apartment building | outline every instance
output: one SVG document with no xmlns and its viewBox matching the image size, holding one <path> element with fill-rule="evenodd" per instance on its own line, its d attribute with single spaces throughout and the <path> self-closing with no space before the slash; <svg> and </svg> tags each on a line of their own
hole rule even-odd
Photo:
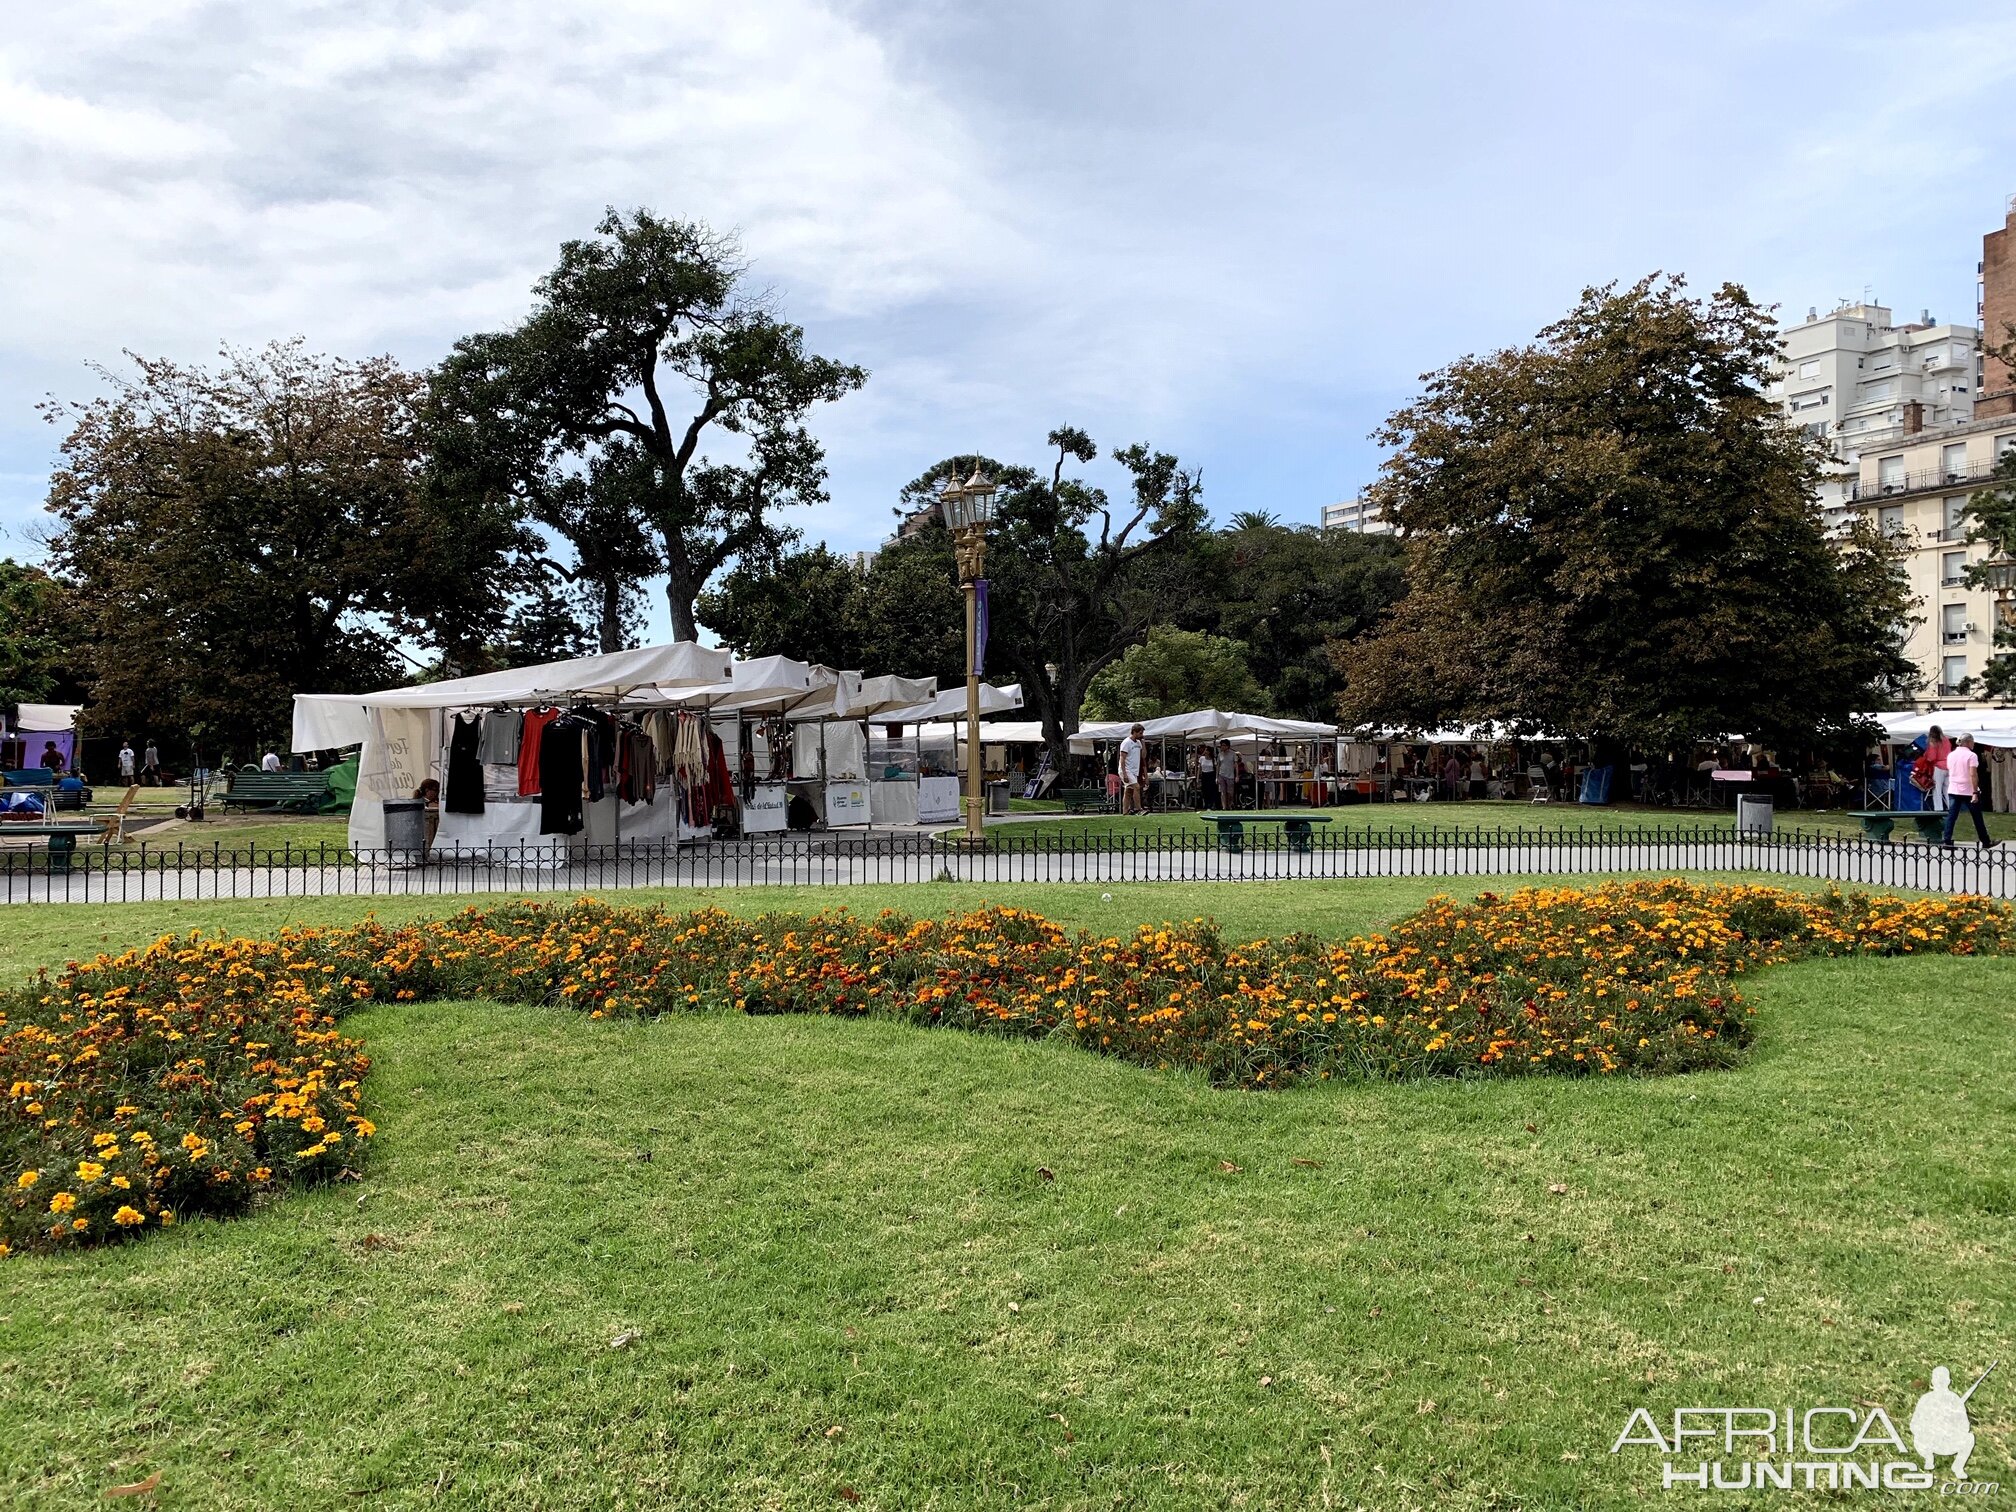
<svg viewBox="0 0 2016 1512">
<path fill-rule="evenodd" d="M 1906 650 L 1922 674 L 1919 707 L 1965 707 L 1978 702 L 1956 691 L 1969 679 L 1980 676 L 1990 659 L 1996 610 L 1991 593 L 1965 584 L 1965 568 L 1990 554 L 1986 545 L 1967 545 L 1962 515 L 1970 494 L 1990 476 L 1999 457 L 2016 448 L 2016 414 L 1993 415 L 1863 452 L 1850 484 L 1848 507 L 1867 512 L 1882 531 L 1907 543 L 1906 568 L 1921 622 L 1911 628 Z"/>
<path fill-rule="evenodd" d="M 1807 320 L 1784 331 L 1782 357 L 1766 391 L 1789 418 L 1829 444 L 1834 460 L 1821 486 L 1820 501 L 1830 525 L 1843 522 L 1855 491 L 1861 458 L 1868 450 L 1901 444 L 1913 437 L 1950 430 L 1971 420 L 1982 380 L 1982 334 L 1976 326 L 1935 322 L 1927 310 L 1918 321 L 1898 325 L 1886 305 L 1846 302 L 1825 315 L 1809 309 Z"/>
<path fill-rule="evenodd" d="M 1322 506 L 1321 523 L 1324 528 L 1341 529 L 1369 535 L 1386 535 L 1395 533 L 1393 527 L 1383 520 L 1379 506 L 1361 494 L 1351 499 Z"/>
</svg>

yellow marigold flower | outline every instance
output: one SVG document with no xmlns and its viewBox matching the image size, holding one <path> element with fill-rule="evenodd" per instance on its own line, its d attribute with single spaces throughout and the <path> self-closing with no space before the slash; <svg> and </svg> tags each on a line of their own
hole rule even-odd
<svg viewBox="0 0 2016 1512">
<path fill-rule="evenodd" d="M 89 1226 L 89 1219 L 82 1217 L 78 1217 L 72 1221 L 71 1227 L 74 1232 L 82 1232 L 87 1230 Z"/>
<path fill-rule="evenodd" d="M 144 1215 L 128 1205 L 122 1205 L 115 1212 L 113 1216 L 113 1222 L 122 1227 L 130 1227 L 144 1224 L 145 1219 Z"/>
<path fill-rule="evenodd" d="M 40 1180 L 40 1171 L 33 1169 L 23 1171 L 17 1179 L 17 1187 L 24 1190 L 32 1187 Z"/>
<path fill-rule="evenodd" d="M 104 1167 L 100 1164 L 88 1161 L 81 1161 L 77 1167 L 77 1175 L 80 1181 L 87 1184 L 95 1181 L 104 1175 Z"/>
</svg>

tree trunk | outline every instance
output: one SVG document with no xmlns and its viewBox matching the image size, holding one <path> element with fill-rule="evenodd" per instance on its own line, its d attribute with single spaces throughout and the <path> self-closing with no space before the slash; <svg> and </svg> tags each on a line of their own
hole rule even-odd
<svg viewBox="0 0 2016 1512">
<path fill-rule="evenodd" d="M 622 650 L 621 608 L 623 583 L 612 574 L 604 577 L 600 584 L 600 604 L 599 645 L 602 652 L 607 653 Z"/>
</svg>

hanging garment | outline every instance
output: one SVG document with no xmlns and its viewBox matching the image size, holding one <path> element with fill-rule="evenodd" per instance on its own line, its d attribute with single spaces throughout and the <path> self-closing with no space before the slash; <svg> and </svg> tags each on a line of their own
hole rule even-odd
<svg viewBox="0 0 2016 1512">
<path fill-rule="evenodd" d="M 523 716 L 518 762 L 519 770 L 518 794 L 522 797 L 540 796 L 541 791 L 541 764 L 543 735 L 547 728 L 561 716 L 555 709 L 534 709 Z"/>
<path fill-rule="evenodd" d="M 479 756 L 484 765 L 515 766 L 518 759 L 523 716 L 513 710 L 490 710 L 482 716 Z"/>
<path fill-rule="evenodd" d="M 708 771 L 709 814 L 710 819 L 714 808 L 724 806 L 733 808 L 735 802 L 733 782 L 722 738 L 710 729 L 707 733 L 710 756 Z"/>
<path fill-rule="evenodd" d="M 670 710 L 653 710 L 646 715 L 643 723 L 653 747 L 656 775 L 662 778 L 672 770 L 675 762 L 678 720 Z"/>
<path fill-rule="evenodd" d="M 457 715 L 454 719 L 450 736 L 445 784 L 442 805 L 447 812 L 462 814 L 482 814 L 485 807 L 482 766 L 478 756 L 480 725 L 476 718 Z"/>
<path fill-rule="evenodd" d="M 580 834 L 585 824 L 582 803 L 582 758 L 586 725 L 570 716 L 558 716 L 546 723 L 537 742 L 539 765 L 540 834 Z"/>
</svg>

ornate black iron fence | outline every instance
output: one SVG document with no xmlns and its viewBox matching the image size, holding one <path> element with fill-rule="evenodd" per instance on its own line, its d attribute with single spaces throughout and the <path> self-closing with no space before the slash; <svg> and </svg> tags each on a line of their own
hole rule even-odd
<svg viewBox="0 0 2016 1512">
<path fill-rule="evenodd" d="M 537 844 L 432 853 L 354 852 L 342 846 L 81 846 L 66 857 L 38 848 L 0 853 L 0 903 L 93 902 L 340 895 L 458 895 L 507 891 L 574 893 L 636 888 L 710 888 L 968 881 L 988 884 L 1275 880 L 1312 878 L 1596 875 L 1651 872 L 1760 872 L 1876 887 L 2016 897 L 2016 847 L 1990 849 L 1785 831 L 1742 835 L 1725 826 L 1580 828 L 1393 828 L 1296 835 L 1249 829 L 1235 847 L 1204 831 L 1082 835 L 992 830 L 985 850 L 966 850 L 947 837 L 906 832 L 849 831 L 679 845 L 663 842 L 557 851 Z"/>
</svg>

